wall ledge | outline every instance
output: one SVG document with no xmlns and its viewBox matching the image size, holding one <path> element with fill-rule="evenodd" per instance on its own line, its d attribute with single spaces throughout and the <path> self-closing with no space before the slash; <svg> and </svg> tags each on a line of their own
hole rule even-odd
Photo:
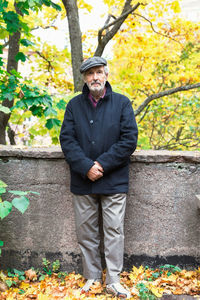
<svg viewBox="0 0 200 300">
<path fill-rule="evenodd" d="M 179 151 L 157 150 L 136 150 L 131 156 L 131 162 L 162 163 L 169 162 L 200 163 L 200 151 Z M 27 158 L 32 158 L 59 159 L 63 159 L 64 157 L 60 146 L 42 147 L 10 146 L 0 145 L 0 157 L 4 158 L 4 157 Z"/>
</svg>

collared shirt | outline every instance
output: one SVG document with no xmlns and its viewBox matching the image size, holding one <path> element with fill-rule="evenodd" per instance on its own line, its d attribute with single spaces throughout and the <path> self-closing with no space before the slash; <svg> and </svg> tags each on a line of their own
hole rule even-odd
<svg viewBox="0 0 200 300">
<path fill-rule="evenodd" d="M 88 96 L 91 101 L 93 106 L 96 107 L 98 102 L 99 101 L 96 101 L 93 97 L 91 93 L 90 92 Z M 104 97 L 106 93 L 106 86 L 104 89 L 104 93 L 103 94 L 100 98 L 104 98 Z"/>
</svg>

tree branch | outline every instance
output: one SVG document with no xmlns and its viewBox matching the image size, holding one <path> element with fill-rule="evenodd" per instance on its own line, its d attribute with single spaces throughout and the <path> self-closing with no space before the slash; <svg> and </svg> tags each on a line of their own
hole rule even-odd
<svg viewBox="0 0 200 300">
<path fill-rule="evenodd" d="M 102 32 L 110 27 L 114 25 L 120 21 L 124 18 L 125 18 L 135 10 L 139 5 L 137 3 L 137 7 L 135 9 L 135 7 L 130 9 L 119 17 L 117 18 L 112 15 L 109 15 L 106 21 L 104 26 L 99 30 L 98 35 L 98 41 L 101 42 L 102 36 Z M 111 16 L 115 18 L 115 20 L 113 22 L 109 23 L 107 22 L 110 20 Z"/>
<path fill-rule="evenodd" d="M 57 30 L 57 27 L 54 25 L 50 25 L 46 26 L 38 26 L 31 29 L 31 31 L 33 31 L 39 29 L 46 29 L 44 30 L 51 28 L 55 28 L 53 29 Z"/>
<path fill-rule="evenodd" d="M 149 22 L 152 29 L 155 33 L 160 35 L 164 37 L 166 37 L 180 44 L 183 49 L 183 45 L 177 40 L 169 36 L 159 32 L 155 30 L 155 29 L 152 22 L 150 20 L 143 16 L 139 14 L 135 13 L 133 13 L 133 15 L 138 16 L 142 18 L 148 22 L 148 24 Z"/>
<path fill-rule="evenodd" d="M 9 40 L 6 42 L 2 45 L 1 44 L 2 48 L 4 48 L 9 45 Z"/>
<path fill-rule="evenodd" d="M 103 52 L 105 47 L 109 41 L 113 38 L 116 33 L 117 33 L 121 26 L 128 16 L 130 14 L 138 8 L 143 3 L 138 2 L 133 8 L 131 5 L 131 0 L 126 0 L 120 17 L 119 17 L 114 21 L 109 24 L 105 24 L 104 27 L 99 30 L 98 35 L 98 45 L 94 55 L 97 56 L 101 56 Z M 104 36 L 102 34 L 104 30 L 109 28 L 110 26 L 114 26 L 109 31 L 108 30 Z"/>
<path fill-rule="evenodd" d="M 181 86 L 164 91 L 154 94 L 153 94 L 145 99 L 145 100 L 135 111 L 135 116 L 139 115 L 144 109 L 151 101 L 162 97 L 171 95 L 178 92 L 185 91 L 193 89 L 200 87 L 200 83 L 197 83 L 197 84 L 182 86 Z"/>
<path fill-rule="evenodd" d="M 48 63 L 48 72 L 49 72 L 54 69 L 51 63 L 52 62 L 48 60 L 43 54 L 38 51 L 35 51 L 36 55 L 37 54 Z"/>
<path fill-rule="evenodd" d="M 148 111 L 150 107 L 150 105 L 147 105 L 147 106 L 144 113 L 138 122 L 139 123 L 143 120 Z"/>
</svg>

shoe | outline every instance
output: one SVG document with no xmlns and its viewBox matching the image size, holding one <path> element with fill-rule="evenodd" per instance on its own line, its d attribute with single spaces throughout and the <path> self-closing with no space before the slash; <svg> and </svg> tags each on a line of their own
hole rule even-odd
<svg viewBox="0 0 200 300">
<path fill-rule="evenodd" d="M 88 279 L 85 284 L 81 289 L 81 292 L 88 292 L 92 286 L 95 282 L 99 282 L 102 283 L 102 280 L 100 279 Z"/>
<path fill-rule="evenodd" d="M 106 290 L 107 292 L 112 294 L 118 297 L 123 298 L 130 299 L 131 297 L 131 293 L 127 290 L 119 283 L 113 283 L 111 284 L 107 284 L 106 286 Z"/>
</svg>

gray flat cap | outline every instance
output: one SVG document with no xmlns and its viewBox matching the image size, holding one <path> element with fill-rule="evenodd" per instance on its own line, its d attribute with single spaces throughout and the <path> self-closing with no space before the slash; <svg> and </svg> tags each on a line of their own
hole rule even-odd
<svg viewBox="0 0 200 300">
<path fill-rule="evenodd" d="M 105 66 L 107 65 L 107 61 L 103 58 L 101 57 L 95 56 L 90 58 L 89 58 L 82 63 L 80 69 L 80 73 L 83 73 L 89 69 L 96 66 L 100 66 L 104 65 Z"/>
</svg>

